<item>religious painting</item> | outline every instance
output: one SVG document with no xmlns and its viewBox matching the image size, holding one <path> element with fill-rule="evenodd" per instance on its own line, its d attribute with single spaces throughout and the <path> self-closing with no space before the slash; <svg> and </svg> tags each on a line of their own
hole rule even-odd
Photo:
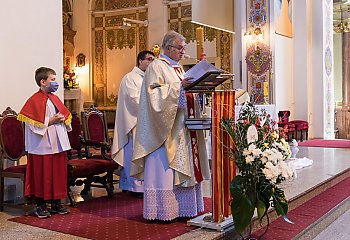
<svg viewBox="0 0 350 240">
<path fill-rule="evenodd" d="M 293 0 L 275 0 L 274 2 L 275 16 L 275 30 L 276 34 L 278 34 L 291 38 L 293 37 L 292 26 L 292 20 Z"/>
</svg>

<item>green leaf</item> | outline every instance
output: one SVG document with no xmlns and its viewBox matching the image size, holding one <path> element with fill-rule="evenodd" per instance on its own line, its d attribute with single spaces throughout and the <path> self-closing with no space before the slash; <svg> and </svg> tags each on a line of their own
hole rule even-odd
<svg viewBox="0 0 350 240">
<path fill-rule="evenodd" d="M 242 186 L 244 179 L 242 176 L 239 175 L 235 177 L 235 179 L 231 182 L 230 186 L 231 194 L 233 198 L 231 206 L 231 209 L 233 217 L 234 224 L 237 231 L 237 232 L 242 233 L 249 225 L 253 216 L 254 211 L 255 207 L 254 207 L 252 199 L 243 191 Z"/>
<path fill-rule="evenodd" d="M 276 187 L 274 192 L 272 196 L 273 198 L 273 203 L 276 211 L 278 215 L 280 215 L 284 216 L 287 214 L 288 210 L 288 204 L 284 194 L 283 190 L 280 189 Z"/>
<path fill-rule="evenodd" d="M 257 200 L 257 211 L 259 220 L 263 220 L 262 219 L 265 214 L 267 210 L 264 202 L 259 200 Z"/>
<path fill-rule="evenodd" d="M 258 191 L 258 196 L 259 200 L 263 201 L 265 205 L 265 206 L 267 210 L 270 206 L 270 200 L 272 196 L 273 193 L 272 190 L 271 186 L 267 185 L 267 186 L 265 185 L 263 186 L 261 186 L 259 192 Z"/>
<path fill-rule="evenodd" d="M 230 188 L 231 194 L 234 198 L 235 195 L 239 195 L 243 193 L 242 192 L 241 185 L 242 187 L 243 177 L 239 175 L 235 177 L 233 181 L 231 181 Z"/>
<path fill-rule="evenodd" d="M 234 139 L 234 130 L 235 120 L 231 118 L 227 119 L 226 119 L 223 117 L 222 116 L 221 123 L 221 124 L 226 131 L 232 139 L 233 137 Z"/>
<path fill-rule="evenodd" d="M 251 201 L 247 196 L 248 195 L 241 194 L 240 195 L 236 195 L 232 196 L 234 197 L 232 202 L 231 209 L 232 212 L 234 225 L 237 232 L 241 233 L 250 225 L 252 217 L 254 212 L 254 208 Z"/>
</svg>

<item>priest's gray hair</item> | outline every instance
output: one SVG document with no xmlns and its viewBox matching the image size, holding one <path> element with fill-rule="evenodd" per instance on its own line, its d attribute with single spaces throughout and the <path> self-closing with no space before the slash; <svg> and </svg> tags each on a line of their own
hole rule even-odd
<svg viewBox="0 0 350 240">
<path fill-rule="evenodd" d="M 168 32 L 167 32 L 164 37 L 163 40 L 162 45 L 162 49 L 164 49 L 168 47 L 169 46 L 175 45 L 174 44 L 174 43 L 176 39 L 180 39 L 181 41 L 185 41 L 185 37 L 179 33 L 176 32 L 172 30 Z"/>
</svg>

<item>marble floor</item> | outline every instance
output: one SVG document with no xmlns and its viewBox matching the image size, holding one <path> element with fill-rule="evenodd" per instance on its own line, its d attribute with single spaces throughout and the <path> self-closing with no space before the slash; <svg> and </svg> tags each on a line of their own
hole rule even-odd
<svg viewBox="0 0 350 240">
<path fill-rule="evenodd" d="M 291 199 L 295 198 L 304 192 L 316 186 L 349 168 L 350 168 L 350 149 L 301 147 L 297 157 L 306 157 L 313 160 L 313 165 L 299 170 L 297 170 L 297 178 L 291 182 L 283 184 L 287 199 Z M 9 218 L 22 215 L 22 210 L 6 207 L 4 211 L 0 213 L 0 239 L 85 239 L 79 237 L 21 224 L 8 221 Z M 340 217 L 316 237 L 315 239 L 319 240 L 346 239 L 346 236 L 350 236 L 350 230 L 347 226 L 350 219 L 350 209 Z M 214 239 L 221 234 L 214 231 L 202 229 L 197 229 L 176 238 L 179 239 Z M 93 190 L 91 198 L 105 194 L 101 189 Z M 210 196 L 210 183 L 207 182 L 204 188 L 206 196 Z M 81 196 L 77 196 L 77 200 L 82 200 Z"/>
</svg>

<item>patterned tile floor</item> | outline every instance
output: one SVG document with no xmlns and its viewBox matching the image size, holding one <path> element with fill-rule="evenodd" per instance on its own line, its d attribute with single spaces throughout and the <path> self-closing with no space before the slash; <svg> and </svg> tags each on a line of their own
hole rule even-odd
<svg viewBox="0 0 350 240">
<path fill-rule="evenodd" d="M 285 189 L 286 195 L 288 199 L 292 198 L 298 195 L 320 183 L 330 178 L 340 172 L 350 167 L 350 158 L 348 157 L 350 153 L 350 149 L 314 148 L 300 147 L 300 151 L 297 157 L 307 157 L 314 160 L 314 164 L 310 167 L 305 168 L 297 171 L 298 177 L 292 182 L 286 184 Z M 5 211 L 0 213 L 0 239 L 64 239 L 83 239 L 83 238 L 25 225 L 8 221 L 6 220 L 15 216 L 19 216 L 23 213 L 20 209 L 16 209 L 5 207 Z M 346 239 L 347 236 L 350 236 L 350 228 L 347 227 L 350 220 L 350 209 L 340 217 L 332 224 L 319 234 L 315 239 L 319 240 Z M 213 239 L 219 236 L 219 233 L 202 229 L 198 229 L 178 237 L 176 239 Z M 100 196 L 105 194 L 102 189 L 97 189 L 92 192 L 92 197 Z M 210 196 L 210 184 L 206 183 L 204 188 L 206 196 Z M 81 196 L 77 196 L 77 201 L 82 200 Z"/>
</svg>

